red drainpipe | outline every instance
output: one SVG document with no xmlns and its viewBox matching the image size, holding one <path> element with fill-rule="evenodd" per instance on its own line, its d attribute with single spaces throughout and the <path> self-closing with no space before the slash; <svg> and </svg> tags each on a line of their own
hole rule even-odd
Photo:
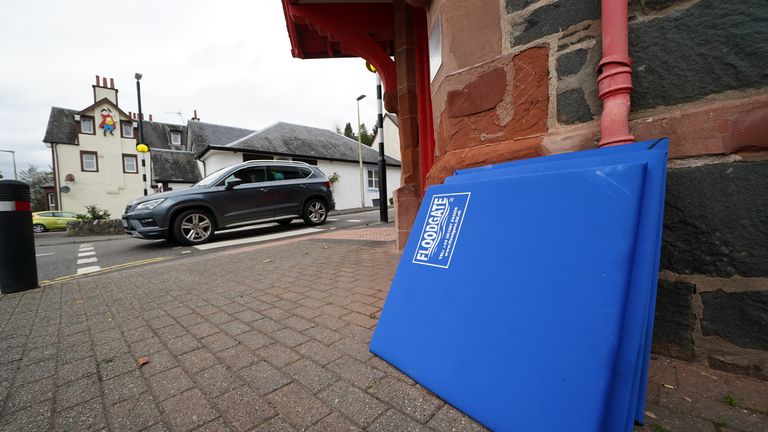
<svg viewBox="0 0 768 432">
<path fill-rule="evenodd" d="M 633 89 L 631 62 L 628 50 L 628 2 L 620 0 L 602 0 L 602 58 L 598 67 L 600 74 L 598 78 L 598 87 L 599 97 L 603 102 L 603 111 L 600 122 L 600 130 L 601 138 L 598 146 L 602 147 L 629 143 L 634 141 L 634 136 L 630 134 L 628 118 L 630 107 L 630 94 Z"/>
</svg>

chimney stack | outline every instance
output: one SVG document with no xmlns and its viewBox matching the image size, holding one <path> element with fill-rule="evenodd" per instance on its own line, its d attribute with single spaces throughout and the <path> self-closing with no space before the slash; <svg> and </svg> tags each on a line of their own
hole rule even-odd
<svg viewBox="0 0 768 432">
<path fill-rule="evenodd" d="M 112 78 L 110 78 L 110 88 L 112 89 L 116 88 L 114 86 L 114 79 Z"/>
<path fill-rule="evenodd" d="M 194 113 L 194 115 L 192 119 L 190 120 L 195 121 L 200 121 L 200 119 L 199 119 L 197 114 L 197 110 L 195 108 Z"/>
<path fill-rule="evenodd" d="M 100 80 L 100 79 L 99 75 L 96 75 L 96 86 L 99 86 Z"/>
<path fill-rule="evenodd" d="M 153 121 L 153 117 L 152 114 L 149 114 L 149 121 Z"/>
<path fill-rule="evenodd" d="M 109 81 L 106 76 L 95 75 L 96 79 L 96 83 L 92 86 L 94 94 L 94 102 L 107 98 L 116 105 L 119 105 L 118 100 L 118 91 L 115 87 L 114 78 L 109 78 Z"/>
<path fill-rule="evenodd" d="M 107 86 L 107 79 L 106 77 L 102 77 L 102 87 L 106 88 Z"/>
</svg>

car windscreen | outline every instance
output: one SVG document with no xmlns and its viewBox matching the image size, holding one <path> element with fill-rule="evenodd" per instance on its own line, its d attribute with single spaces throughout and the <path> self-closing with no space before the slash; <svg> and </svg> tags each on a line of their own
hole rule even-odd
<svg viewBox="0 0 768 432">
<path fill-rule="evenodd" d="M 191 187 L 207 187 L 211 185 L 216 182 L 216 181 L 220 176 L 223 170 L 227 169 L 229 167 L 225 167 L 215 171 L 204 178 L 197 183 Z"/>
</svg>

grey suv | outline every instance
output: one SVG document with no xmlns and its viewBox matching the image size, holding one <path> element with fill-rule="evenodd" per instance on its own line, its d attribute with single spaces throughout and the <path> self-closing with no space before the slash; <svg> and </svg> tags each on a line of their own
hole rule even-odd
<svg viewBox="0 0 768 432">
<path fill-rule="evenodd" d="M 129 203 L 122 217 L 122 223 L 127 234 L 146 239 L 167 239 L 190 245 L 203 243 L 211 239 L 214 231 L 273 221 L 288 225 L 293 219 L 301 218 L 309 225 L 319 225 L 325 222 L 329 211 L 335 206 L 328 178 L 316 167 L 302 162 L 270 161 L 248 161 L 247 162 L 219 170 L 208 176 L 190 188 L 145 196 Z"/>
</svg>

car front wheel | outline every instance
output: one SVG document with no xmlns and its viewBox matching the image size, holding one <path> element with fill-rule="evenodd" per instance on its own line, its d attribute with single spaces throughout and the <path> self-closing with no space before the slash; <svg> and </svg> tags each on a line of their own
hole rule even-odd
<svg viewBox="0 0 768 432">
<path fill-rule="evenodd" d="M 46 229 L 44 225 L 40 224 L 34 224 L 32 228 L 34 233 L 41 233 L 46 231 Z"/>
<path fill-rule="evenodd" d="M 327 218 L 328 208 L 326 203 L 320 199 L 310 199 L 304 207 L 303 218 L 306 224 L 313 226 L 323 224 Z"/>
<path fill-rule="evenodd" d="M 204 243 L 208 241 L 212 238 L 213 230 L 213 221 L 211 217 L 207 212 L 200 210 L 188 210 L 181 213 L 175 220 L 173 228 L 174 236 L 179 243 L 190 245 L 195 245 Z"/>
</svg>

